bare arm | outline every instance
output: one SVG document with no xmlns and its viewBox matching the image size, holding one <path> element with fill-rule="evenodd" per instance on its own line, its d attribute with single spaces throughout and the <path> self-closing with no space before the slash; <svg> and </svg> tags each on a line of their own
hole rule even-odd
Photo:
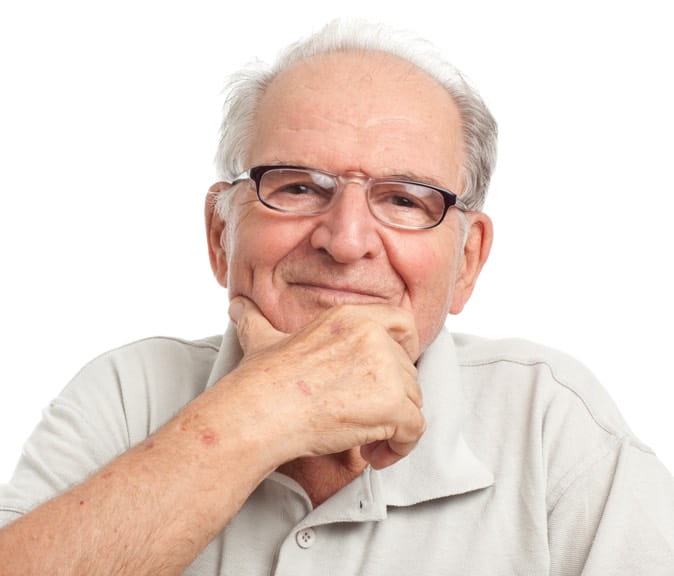
<svg viewBox="0 0 674 576">
<path fill-rule="evenodd" d="M 417 357 L 414 327 L 408 314 L 385 307 L 349 307 L 329 311 L 305 329 L 291 336 L 276 332 L 248 301 L 237 326 L 245 355 L 240 366 L 193 401 L 159 431 L 94 474 L 88 480 L 0 530 L 0 555 L 8 574 L 180 574 L 231 519 L 263 478 L 283 463 L 300 456 L 322 455 L 367 445 L 364 453 L 376 467 L 386 466 L 410 451 L 424 428 L 413 360 Z"/>
<path fill-rule="evenodd" d="M 143 443 L 131 449 L 80 485 L 43 505 L 0 531 L 0 554 L 8 574 L 180 574 L 241 506 L 251 491 L 275 467 L 272 454 L 264 463 L 255 444 L 263 441 L 260 431 L 239 427 L 240 437 L 232 434 L 233 426 L 225 433 L 214 419 L 222 393 L 213 387 L 191 403 L 172 421 Z M 221 421 L 225 422 L 237 408 L 233 398 L 221 411 Z M 216 386 L 223 387 L 228 383 L 223 381 Z"/>
</svg>

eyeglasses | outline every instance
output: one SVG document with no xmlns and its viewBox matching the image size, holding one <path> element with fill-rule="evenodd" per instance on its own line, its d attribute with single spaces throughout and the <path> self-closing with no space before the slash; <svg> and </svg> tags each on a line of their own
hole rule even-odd
<svg viewBox="0 0 674 576">
<path fill-rule="evenodd" d="M 383 178 L 372 178 L 356 173 L 347 173 L 339 175 L 324 171 L 296 166 L 278 165 L 265 165 L 252 168 L 234 180 L 233 184 L 249 178 L 255 183 L 258 198 L 264 205 L 273 210 L 298 215 L 315 215 L 324 213 L 331 209 L 338 194 L 348 183 L 356 182 L 365 187 L 369 209 L 374 217 L 385 225 L 406 229 L 426 229 L 435 227 L 441 223 L 450 207 L 454 206 L 464 212 L 468 208 L 452 192 L 432 185 L 414 181 Z"/>
</svg>

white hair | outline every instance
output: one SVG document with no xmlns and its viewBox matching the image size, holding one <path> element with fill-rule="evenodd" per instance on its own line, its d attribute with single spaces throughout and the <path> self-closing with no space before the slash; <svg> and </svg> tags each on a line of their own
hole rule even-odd
<svg viewBox="0 0 674 576">
<path fill-rule="evenodd" d="M 230 182 L 245 170 L 244 161 L 252 139 L 257 107 L 268 86 L 279 73 L 296 63 L 318 55 L 347 51 L 371 51 L 384 52 L 401 58 L 423 70 L 443 85 L 458 107 L 462 123 L 465 157 L 462 176 L 464 185 L 459 195 L 470 210 L 478 210 L 483 206 L 496 158 L 497 125 L 482 99 L 457 69 L 443 58 L 436 48 L 426 41 L 381 25 L 358 21 L 335 20 L 308 38 L 292 44 L 282 51 L 273 65 L 257 61 L 250 64 L 231 77 L 225 88 L 226 96 L 216 160 L 219 178 Z M 218 202 L 220 210 L 227 209 Z"/>
</svg>

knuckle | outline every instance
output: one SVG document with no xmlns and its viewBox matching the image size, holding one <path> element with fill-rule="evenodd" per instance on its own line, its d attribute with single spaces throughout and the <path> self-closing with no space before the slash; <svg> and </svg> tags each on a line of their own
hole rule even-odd
<svg viewBox="0 0 674 576">
<path fill-rule="evenodd" d="M 418 415 L 417 419 L 416 428 L 419 437 L 424 434 L 427 428 L 427 421 L 422 412 L 418 411 Z"/>
<path fill-rule="evenodd" d="M 409 412 L 404 424 L 400 430 L 400 437 L 409 442 L 417 442 L 419 438 L 423 435 L 426 430 L 427 424 L 425 417 L 420 410 L 415 407 L 414 409 Z"/>
<path fill-rule="evenodd" d="M 250 318 L 245 315 L 243 315 L 237 324 L 237 335 L 240 343 L 245 352 L 248 347 L 249 342 L 251 335 L 252 327 L 251 323 Z"/>
<path fill-rule="evenodd" d="M 383 339 L 382 337 L 385 333 L 383 329 L 378 325 L 369 322 L 360 326 L 358 342 L 369 349 L 375 348 L 378 351 L 382 351 L 386 349 L 383 346 Z"/>
</svg>

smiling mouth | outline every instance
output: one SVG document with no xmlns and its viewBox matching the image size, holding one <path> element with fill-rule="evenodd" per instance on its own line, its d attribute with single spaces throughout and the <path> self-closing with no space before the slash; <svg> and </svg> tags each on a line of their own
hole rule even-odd
<svg viewBox="0 0 674 576">
<path fill-rule="evenodd" d="M 376 302 L 380 303 L 388 299 L 387 297 L 369 290 L 355 287 L 307 282 L 293 282 L 289 285 L 314 293 L 318 298 L 323 297 L 338 300 L 353 302 L 369 303 Z"/>
</svg>

